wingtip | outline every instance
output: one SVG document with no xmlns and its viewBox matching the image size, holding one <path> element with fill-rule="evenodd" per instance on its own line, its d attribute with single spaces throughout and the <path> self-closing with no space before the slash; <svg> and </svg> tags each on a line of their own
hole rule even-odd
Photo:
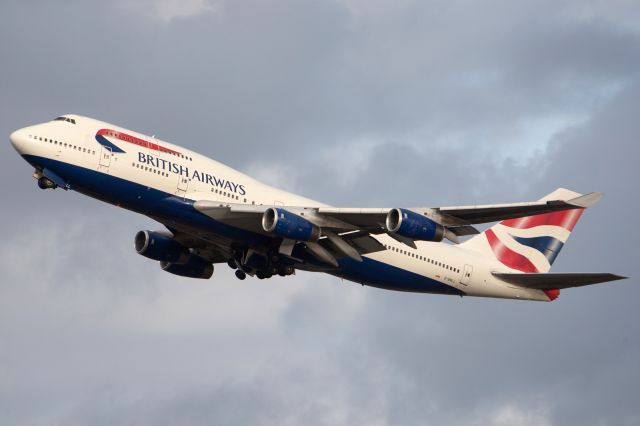
<svg viewBox="0 0 640 426">
<path fill-rule="evenodd" d="M 577 207 L 586 208 L 590 207 L 598 202 L 605 195 L 601 192 L 593 192 L 577 197 L 566 202 Z"/>
</svg>

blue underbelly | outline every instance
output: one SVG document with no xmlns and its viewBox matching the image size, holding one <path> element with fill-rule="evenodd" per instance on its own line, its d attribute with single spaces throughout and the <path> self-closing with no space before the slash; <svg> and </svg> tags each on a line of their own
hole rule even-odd
<svg viewBox="0 0 640 426">
<path fill-rule="evenodd" d="M 217 221 L 196 210 L 193 206 L 194 201 L 108 174 L 48 158 L 25 155 L 24 159 L 35 167 L 48 168 L 64 178 L 74 190 L 92 197 L 151 217 L 170 227 L 172 223 L 195 227 L 249 245 L 268 244 L 271 239 L 267 236 L 235 228 Z M 348 258 L 339 259 L 340 269 L 326 272 L 339 277 L 362 284 L 385 289 L 401 291 L 461 295 L 465 294 L 457 289 L 416 273 L 372 259 L 364 257 L 362 263 Z"/>
<path fill-rule="evenodd" d="M 419 274 L 385 263 L 365 257 L 363 257 L 363 262 L 359 262 L 349 258 L 344 258 L 339 260 L 340 270 L 331 273 L 336 276 L 359 283 L 379 288 L 400 291 L 444 294 L 465 295 L 460 290 Z"/>
</svg>

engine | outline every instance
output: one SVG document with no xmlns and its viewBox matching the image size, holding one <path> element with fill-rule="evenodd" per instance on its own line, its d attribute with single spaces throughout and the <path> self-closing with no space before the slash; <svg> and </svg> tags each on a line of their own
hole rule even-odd
<svg viewBox="0 0 640 426">
<path fill-rule="evenodd" d="M 441 225 L 430 219 L 422 215 L 406 209 L 395 208 L 389 211 L 386 220 L 386 226 L 389 231 L 399 235 L 405 237 L 415 240 L 429 241 L 438 242 L 442 240 L 446 229 Z"/>
<path fill-rule="evenodd" d="M 171 263 L 163 260 L 160 264 L 162 270 L 177 275 L 190 278 L 209 279 L 213 274 L 214 269 L 213 264 L 200 257 L 195 255 L 191 255 L 184 264 Z"/>
<path fill-rule="evenodd" d="M 303 218 L 286 210 L 278 208 L 269 208 L 263 213 L 262 223 L 263 229 L 278 236 L 299 241 L 317 241 L 321 235 L 320 228 Z"/>
<path fill-rule="evenodd" d="M 137 253 L 154 260 L 168 262 L 176 264 L 182 264 L 186 262 L 190 259 L 190 254 L 187 248 L 183 246 L 167 234 L 151 231 L 139 231 L 135 237 L 134 243 Z"/>
</svg>

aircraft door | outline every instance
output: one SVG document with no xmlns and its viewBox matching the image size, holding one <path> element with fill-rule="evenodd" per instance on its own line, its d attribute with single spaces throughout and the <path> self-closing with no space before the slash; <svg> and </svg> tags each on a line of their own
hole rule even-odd
<svg viewBox="0 0 640 426">
<path fill-rule="evenodd" d="M 473 266 L 471 265 L 465 264 L 464 267 L 461 278 L 460 279 L 460 283 L 464 285 L 468 285 L 473 271 Z"/>
<path fill-rule="evenodd" d="M 106 146 L 102 146 L 100 152 L 100 157 L 98 170 L 103 170 L 108 171 L 110 165 L 112 154 L 111 148 Z"/>
<path fill-rule="evenodd" d="M 185 176 L 181 175 L 178 176 L 178 181 L 176 194 L 179 195 L 185 195 L 187 190 L 188 190 L 189 178 Z"/>
</svg>

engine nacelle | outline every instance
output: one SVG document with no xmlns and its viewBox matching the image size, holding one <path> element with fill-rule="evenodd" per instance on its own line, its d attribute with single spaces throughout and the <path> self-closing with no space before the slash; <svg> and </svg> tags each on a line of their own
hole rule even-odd
<svg viewBox="0 0 640 426">
<path fill-rule="evenodd" d="M 190 278 L 209 279 L 213 274 L 214 269 L 213 264 L 200 257 L 195 255 L 191 255 L 186 262 L 182 264 L 172 263 L 164 261 L 160 263 L 162 270 L 177 275 Z"/>
<path fill-rule="evenodd" d="M 179 243 L 170 236 L 162 233 L 151 231 L 139 231 L 135 237 L 134 243 L 137 253 L 154 260 L 180 264 L 187 262 L 190 257 L 188 249 Z"/>
<path fill-rule="evenodd" d="M 263 215 L 262 222 L 263 229 L 267 232 L 286 238 L 299 241 L 317 241 L 321 235 L 320 228 L 303 218 L 286 210 L 272 207 L 266 210 Z"/>
<path fill-rule="evenodd" d="M 404 237 L 416 240 L 439 242 L 443 239 L 445 231 L 443 226 L 428 218 L 422 215 L 406 209 L 395 208 L 389 211 L 386 218 L 386 226 L 389 231 Z"/>
</svg>

